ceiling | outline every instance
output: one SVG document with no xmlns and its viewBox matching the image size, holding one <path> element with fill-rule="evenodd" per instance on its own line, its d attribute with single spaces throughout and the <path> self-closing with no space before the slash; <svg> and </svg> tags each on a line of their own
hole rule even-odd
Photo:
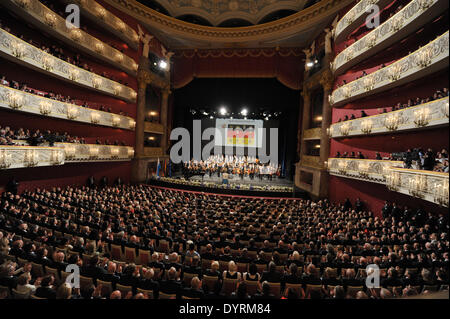
<svg viewBox="0 0 450 319">
<path fill-rule="evenodd" d="M 339 11 L 355 0 L 207 0 L 104 0 L 104 1 L 133 16 L 170 50 L 196 49 L 251 48 L 262 48 L 293 47 L 300 48 L 309 46 L 312 42 L 333 20 Z"/>
<path fill-rule="evenodd" d="M 161 13 L 184 21 L 201 25 L 224 27 L 237 27 L 248 26 L 273 21 L 297 12 L 317 2 L 316 0 L 139 0 L 139 2 Z"/>
</svg>

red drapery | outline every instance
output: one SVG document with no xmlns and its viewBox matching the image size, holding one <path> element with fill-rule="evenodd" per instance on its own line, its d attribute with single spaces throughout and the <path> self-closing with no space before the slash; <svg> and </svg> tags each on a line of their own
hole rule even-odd
<svg viewBox="0 0 450 319">
<path fill-rule="evenodd" d="M 188 84 L 195 78 L 276 78 L 282 83 L 288 87 L 295 90 L 301 89 L 304 69 L 303 68 L 303 62 L 304 55 L 300 49 L 259 49 L 231 50 L 226 50 L 178 51 L 174 57 L 174 63 L 172 75 L 173 88 L 180 88 Z"/>
</svg>

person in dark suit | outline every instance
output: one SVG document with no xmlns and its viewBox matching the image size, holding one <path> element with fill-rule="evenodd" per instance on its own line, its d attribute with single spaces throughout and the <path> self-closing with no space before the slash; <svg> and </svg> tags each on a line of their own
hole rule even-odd
<svg viewBox="0 0 450 319">
<path fill-rule="evenodd" d="M 151 268 L 145 272 L 144 277 L 139 280 L 137 286 L 141 289 L 153 291 L 153 294 L 155 300 L 156 298 L 157 300 L 160 287 L 160 285 L 158 281 L 154 280 L 154 270 Z"/>
<path fill-rule="evenodd" d="M 52 299 L 56 299 L 56 292 L 53 288 L 52 286 L 54 282 L 54 278 L 53 275 L 48 275 L 50 276 L 47 276 L 42 279 L 40 287 L 37 288 L 34 295 L 40 298 Z"/>
<path fill-rule="evenodd" d="M 260 282 L 269 281 L 267 282 L 277 283 L 281 282 L 281 274 L 276 271 L 276 265 L 273 261 L 269 263 L 268 267 L 268 271 L 264 271 L 261 278 Z"/>
<path fill-rule="evenodd" d="M 191 287 L 189 288 L 185 288 L 181 291 L 181 295 L 192 299 L 203 299 L 205 294 L 202 288 L 202 284 L 201 280 L 197 277 L 193 277 L 191 281 Z"/>
<path fill-rule="evenodd" d="M 181 282 L 177 280 L 177 272 L 175 268 L 171 267 L 168 272 L 168 279 L 166 280 L 161 281 L 160 286 L 160 292 L 162 292 L 166 294 L 173 294 L 177 295 L 177 299 L 179 299 L 182 287 L 182 283 Z"/>
</svg>

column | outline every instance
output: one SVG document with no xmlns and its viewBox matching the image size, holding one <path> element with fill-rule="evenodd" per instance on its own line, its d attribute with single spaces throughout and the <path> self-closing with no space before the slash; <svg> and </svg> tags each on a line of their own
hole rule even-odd
<svg viewBox="0 0 450 319">
<path fill-rule="evenodd" d="M 145 134 L 144 132 L 145 122 L 146 92 L 148 81 L 145 70 L 149 67 L 149 61 L 146 57 L 141 57 L 138 72 L 138 91 L 136 111 L 135 141 L 135 156 L 132 162 L 132 168 L 131 181 L 135 183 L 145 181 L 146 177 L 146 163 L 142 160 L 144 156 L 144 138 Z"/>
<path fill-rule="evenodd" d="M 169 96 L 171 92 L 169 88 L 166 88 L 162 89 L 161 111 L 161 124 L 163 125 L 163 129 L 164 131 L 161 140 L 161 145 L 162 151 L 164 155 L 167 154 L 169 132 L 168 131 L 168 104 Z"/>
<path fill-rule="evenodd" d="M 322 85 L 324 94 L 323 99 L 323 108 L 321 128 L 321 141 L 320 146 L 321 144 L 320 155 L 320 163 L 323 167 L 324 162 L 328 160 L 330 148 L 330 139 L 327 133 L 327 129 L 330 127 L 331 123 L 332 110 L 329 101 L 329 95 L 331 94 L 333 86 L 333 77 L 328 70 L 322 77 L 320 81 L 321 85 Z"/>
<path fill-rule="evenodd" d="M 305 130 L 309 129 L 310 125 L 311 102 L 310 99 L 311 99 L 310 92 L 304 87 L 302 94 L 304 100 L 303 105 L 303 116 L 302 127 L 301 142 L 300 159 L 303 157 L 301 156 L 306 154 L 306 142 L 303 138 Z"/>
</svg>

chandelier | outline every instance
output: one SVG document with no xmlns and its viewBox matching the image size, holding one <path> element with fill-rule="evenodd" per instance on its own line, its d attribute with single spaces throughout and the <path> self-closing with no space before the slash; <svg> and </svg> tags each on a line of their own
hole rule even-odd
<svg viewBox="0 0 450 319">
<path fill-rule="evenodd" d="M 99 148 L 96 146 L 89 146 L 89 154 L 91 158 L 97 158 L 99 155 Z"/>
<path fill-rule="evenodd" d="M 64 148 L 65 152 L 65 156 L 67 159 L 71 159 L 75 158 L 76 150 L 76 149 L 74 145 L 65 145 Z"/>
<path fill-rule="evenodd" d="M 76 119 L 79 115 L 79 111 L 77 107 L 72 106 L 68 106 L 67 111 L 67 118 L 72 120 Z"/>
<path fill-rule="evenodd" d="M 353 58 L 354 52 L 353 47 L 348 47 L 346 50 L 345 56 L 345 60 L 348 62 L 349 61 Z"/>
<path fill-rule="evenodd" d="M 375 77 L 373 76 L 367 76 L 363 81 L 365 91 L 369 91 L 374 89 L 375 83 Z"/>
<path fill-rule="evenodd" d="M 394 191 L 398 191 L 401 185 L 401 176 L 399 172 L 397 172 L 387 169 L 385 179 L 386 177 L 386 185 L 389 190 Z"/>
<path fill-rule="evenodd" d="M 50 159 L 51 163 L 55 165 L 59 165 L 62 164 L 64 156 L 63 155 L 59 150 L 52 150 L 51 156 Z"/>
<path fill-rule="evenodd" d="M 102 20 L 104 20 L 105 19 L 107 14 L 106 10 L 102 7 L 99 7 L 97 10 L 97 16 Z"/>
<path fill-rule="evenodd" d="M 78 80 L 79 76 L 79 70 L 78 70 L 75 68 L 70 68 L 69 71 L 69 78 L 73 81 L 74 81 Z"/>
<path fill-rule="evenodd" d="M 54 59 L 52 57 L 45 55 L 43 55 L 42 60 L 42 64 L 43 68 L 47 71 L 52 71 L 54 67 Z"/>
<path fill-rule="evenodd" d="M 448 207 L 449 203 L 449 181 L 450 180 L 446 179 L 439 183 L 435 183 L 433 189 L 435 203 L 436 201 L 439 205 Z"/>
<path fill-rule="evenodd" d="M 391 81 L 392 82 L 397 81 L 401 76 L 401 72 L 402 66 L 398 63 L 392 64 L 394 65 L 389 66 L 388 76 Z"/>
<path fill-rule="evenodd" d="M 45 23 L 51 27 L 54 27 L 56 25 L 57 19 L 55 14 L 49 12 L 44 15 L 44 19 Z"/>
<path fill-rule="evenodd" d="M 101 86 L 102 83 L 102 79 L 98 77 L 93 77 L 92 82 L 93 87 L 97 89 Z"/>
<path fill-rule="evenodd" d="M 96 112 L 91 112 L 91 122 L 95 124 L 99 123 L 100 117 L 100 113 Z"/>
<path fill-rule="evenodd" d="M 115 116 L 113 116 L 112 119 L 112 123 L 114 127 L 120 126 L 119 125 L 121 121 L 121 119 L 119 117 Z"/>
<path fill-rule="evenodd" d="M 401 120 L 398 114 L 391 114 L 385 117 L 384 125 L 389 131 L 393 131 L 397 130 L 401 122 Z"/>
<path fill-rule="evenodd" d="M 113 158 L 117 158 L 119 154 L 119 148 L 115 147 L 111 147 L 111 155 Z"/>
<path fill-rule="evenodd" d="M 367 178 L 368 178 L 369 174 L 370 166 L 370 162 L 364 160 L 360 162 L 358 166 L 358 171 L 360 175 L 361 176 Z"/>
<path fill-rule="evenodd" d="M 34 167 L 38 165 L 39 161 L 39 153 L 35 150 L 26 150 L 25 152 L 24 161 L 26 166 L 29 167 Z"/>
<path fill-rule="evenodd" d="M 13 55 L 17 58 L 22 59 L 25 55 L 25 48 L 24 44 L 17 41 L 13 41 L 10 43 L 10 47 Z"/>
<path fill-rule="evenodd" d="M 433 49 L 431 46 L 423 48 L 420 52 L 417 52 L 416 59 L 416 63 L 419 67 L 424 68 L 430 65 L 432 61 L 432 57 L 433 55 L 432 51 Z"/>
<path fill-rule="evenodd" d="M 0 169 L 5 169 L 10 167 L 12 163 L 12 155 L 8 153 L 8 151 L 4 149 L 0 149 Z"/>
<path fill-rule="evenodd" d="M 94 47 L 94 49 L 97 53 L 102 54 L 104 49 L 104 44 L 99 41 L 98 40 Z"/>
<path fill-rule="evenodd" d="M 423 127 L 429 124 L 431 117 L 429 108 L 425 107 L 427 108 L 422 108 L 415 111 L 414 112 L 414 123 L 415 123 L 417 127 Z"/>
<path fill-rule="evenodd" d="M 351 129 L 351 124 L 349 123 L 343 123 L 340 127 L 340 131 L 342 135 L 346 136 L 350 134 L 349 133 Z"/>
<path fill-rule="evenodd" d="M 123 88 L 119 85 L 115 85 L 113 89 L 115 95 L 119 95 L 121 93 L 122 89 Z"/>
<path fill-rule="evenodd" d="M 372 132 L 373 124 L 372 120 L 363 120 L 361 123 L 361 131 L 365 134 L 370 134 Z"/>
<path fill-rule="evenodd" d="M 418 175 L 414 177 L 409 179 L 408 187 L 409 191 L 409 192 L 412 196 L 421 198 L 427 190 L 427 177 L 424 175 Z"/>
<path fill-rule="evenodd" d="M 74 41 L 79 41 L 81 40 L 83 35 L 81 31 L 78 29 L 72 29 L 69 34 L 71 39 Z"/>
<path fill-rule="evenodd" d="M 12 92 L 8 94 L 9 106 L 13 109 L 20 109 L 24 104 L 24 98 L 21 94 L 14 92 Z"/>
<path fill-rule="evenodd" d="M 51 113 L 52 103 L 48 101 L 41 101 L 39 105 L 40 109 L 40 113 L 43 115 L 49 115 Z"/>
<path fill-rule="evenodd" d="M 341 174 L 346 175 L 348 170 L 348 162 L 345 160 L 341 160 L 340 162 L 339 160 L 338 166 L 338 170 Z"/>
</svg>

